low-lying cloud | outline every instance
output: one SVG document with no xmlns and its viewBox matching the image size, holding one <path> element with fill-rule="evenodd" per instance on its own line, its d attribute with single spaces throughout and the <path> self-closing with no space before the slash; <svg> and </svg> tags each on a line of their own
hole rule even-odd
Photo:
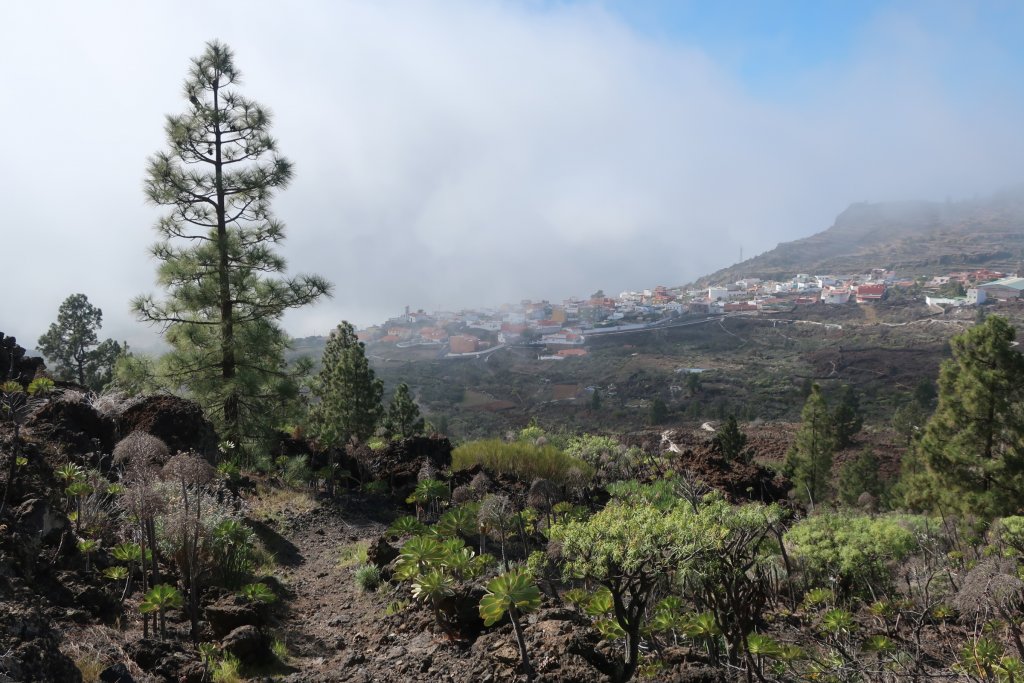
<svg viewBox="0 0 1024 683">
<path fill-rule="evenodd" d="M 335 299 L 286 317 L 292 334 L 324 333 L 343 318 L 367 325 L 410 306 L 448 309 L 528 298 L 551 298 L 686 282 L 723 265 L 828 227 L 836 213 L 853 201 L 973 196 L 1022 180 L 1022 97 L 996 45 L 974 50 L 977 33 L 970 16 L 918 22 L 911 11 L 882 11 L 858 33 L 849 59 L 795 73 L 784 93 L 756 90 L 700 46 L 641 33 L 599 3 L 538 4 L 473 0 L 396 0 L 383 2 L 67 4 L 47 14 L 30 3 L 9 7 L 0 34 L 0 81 L 8 95 L 0 119 L 5 134 L 3 262 L 8 289 L 0 301 L 0 329 L 34 343 L 67 295 L 81 290 L 106 312 L 104 334 L 145 342 L 149 335 L 127 312 L 130 296 L 152 289 L 155 268 L 146 251 L 159 210 L 145 204 L 141 188 L 146 156 L 161 148 L 163 115 L 183 109 L 179 86 L 189 61 L 214 36 L 232 45 L 245 78 L 245 93 L 272 108 L 281 151 L 296 164 L 296 180 L 273 204 L 290 229 L 286 249 L 293 272 L 317 272 L 337 283 Z"/>
</svg>

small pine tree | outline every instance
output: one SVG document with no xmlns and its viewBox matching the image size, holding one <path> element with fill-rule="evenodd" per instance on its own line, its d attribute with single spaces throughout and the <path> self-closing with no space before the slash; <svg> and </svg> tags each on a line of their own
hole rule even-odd
<svg viewBox="0 0 1024 683">
<path fill-rule="evenodd" d="M 591 399 L 591 409 L 594 411 L 598 411 L 601 409 L 602 401 L 599 389 L 595 387 Z"/>
<path fill-rule="evenodd" d="M 424 421 L 406 383 L 400 383 L 396 389 L 387 411 L 386 422 L 388 430 L 391 434 L 405 438 L 424 431 Z"/>
<path fill-rule="evenodd" d="M 852 443 L 853 438 L 861 429 L 863 425 L 863 415 L 857 393 L 849 385 L 845 385 L 840 396 L 839 402 L 832 414 L 835 443 L 836 448 L 840 449 L 849 447 Z"/>
<path fill-rule="evenodd" d="M 814 384 L 802 411 L 802 425 L 786 457 L 785 468 L 786 473 L 793 481 L 797 497 L 812 504 L 823 501 L 828 495 L 835 442 L 832 427 L 832 416 L 817 384 Z"/>
<path fill-rule="evenodd" d="M 842 502 L 848 505 L 855 505 L 863 493 L 868 493 L 877 498 L 882 494 L 883 487 L 879 474 L 879 461 L 873 450 L 866 449 L 854 459 L 843 464 L 838 473 L 837 490 L 838 496 Z"/>
<path fill-rule="evenodd" d="M 719 430 L 714 439 L 714 445 L 726 460 L 732 461 L 736 460 L 749 461 L 749 455 L 745 450 L 748 439 L 745 433 L 740 430 L 735 415 L 730 415 L 726 422 Z"/>
<path fill-rule="evenodd" d="M 311 427 L 314 434 L 324 445 L 333 446 L 344 444 L 351 439 L 364 440 L 373 434 L 383 415 L 382 398 L 383 386 L 366 359 L 364 344 L 358 340 L 354 327 L 346 321 L 342 321 L 328 338 L 322 358 L 322 368 L 313 383 L 312 394 L 319 401 L 310 412 Z"/>
<path fill-rule="evenodd" d="M 649 417 L 651 424 L 656 425 L 663 423 L 667 419 L 668 413 L 668 408 L 664 401 L 660 398 L 654 398 L 651 404 Z"/>
</svg>

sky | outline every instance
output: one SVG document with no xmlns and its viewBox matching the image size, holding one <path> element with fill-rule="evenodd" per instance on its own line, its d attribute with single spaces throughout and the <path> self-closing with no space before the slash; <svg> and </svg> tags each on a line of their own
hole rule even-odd
<svg viewBox="0 0 1024 683">
<path fill-rule="evenodd" d="M 838 213 L 855 201 L 975 198 L 1024 181 L 1023 3 L 977 2 L 594 0 L 421 0 L 82 2 L 55 1 L 0 4 L 0 128 L 5 132 L 0 184 L 4 207 L 0 246 L 6 290 L 0 298 L 0 330 L 31 347 L 68 295 L 81 291 L 105 313 L 102 333 L 146 349 L 159 332 L 136 321 L 128 308 L 133 295 L 157 291 L 150 247 L 162 209 L 147 204 L 142 190 L 146 159 L 165 147 L 163 116 L 186 110 L 181 88 L 190 61 L 213 38 L 234 49 L 245 94 L 270 108 L 280 151 L 295 165 L 295 179 L 272 202 L 276 215 L 286 223 L 289 272 L 322 274 L 336 285 L 334 298 L 285 315 L 284 326 L 294 337 L 326 333 L 343 318 L 363 327 L 411 308 L 449 310 L 507 302 L 683 284 L 718 268 L 829 227 Z"/>
</svg>

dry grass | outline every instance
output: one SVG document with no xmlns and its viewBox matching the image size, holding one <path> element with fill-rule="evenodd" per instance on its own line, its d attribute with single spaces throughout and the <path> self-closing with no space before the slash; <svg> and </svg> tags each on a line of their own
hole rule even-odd
<svg viewBox="0 0 1024 683">
<path fill-rule="evenodd" d="M 97 683 L 102 671 L 113 664 L 122 663 L 127 667 L 128 671 L 138 683 L 155 683 L 158 679 L 144 672 L 127 654 L 124 648 L 126 641 L 123 633 L 113 628 L 102 626 L 88 626 L 69 630 L 65 633 L 60 648 L 61 652 L 72 660 L 81 673 L 84 683 Z"/>
<path fill-rule="evenodd" d="M 255 517 L 266 519 L 278 519 L 286 514 L 299 515 L 308 513 L 317 508 L 318 504 L 308 492 L 289 488 L 273 488 L 271 489 L 260 489 L 255 497 L 249 499 L 249 506 Z"/>
</svg>

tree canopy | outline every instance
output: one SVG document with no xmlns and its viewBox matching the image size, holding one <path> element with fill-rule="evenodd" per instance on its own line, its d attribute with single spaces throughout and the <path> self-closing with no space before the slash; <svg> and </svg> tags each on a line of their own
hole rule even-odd
<svg viewBox="0 0 1024 683">
<path fill-rule="evenodd" d="M 342 445 L 352 438 L 364 440 L 373 434 L 384 415 L 382 404 L 383 386 L 370 366 L 362 342 L 358 340 L 354 327 L 346 321 L 342 321 L 328 338 L 323 355 L 322 368 L 312 383 L 312 394 L 318 401 L 309 412 L 312 431 L 325 446 Z"/>
<path fill-rule="evenodd" d="M 788 475 L 792 478 L 797 496 L 802 500 L 813 503 L 821 502 L 828 496 L 835 441 L 831 414 L 818 385 L 814 384 L 806 401 L 801 415 L 802 425 L 786 458 L 785 469 Z"/>
<path fill-rule="evenodd" d="M 97 331 L 102 327 L 102 310 L 91 304 L 85 294 L 77 293 L 66 298 L 58 309 L 58 318 L 38 340 L 37 345 L 42 353 L 53 365 L 54 374 L 60 379 L 73 381 L 97 391 L 101 389 L 110 381 L 114 364 L 123 351 L 122 346 L 112 339 L 99 341 Z"/>
<path fill-rule="evenodd" d="M 150 252 L 159 262 L 158 281 L 168 294 L 162 302 L 147 294 L 136 298 L 132 306 L 141 320 L 161 325 L 172 350 L 166 367 L 172 381 L 188 387 L 232 443 L 239 444 L 260 437 L 281 398 L 297 395 L 295 376 L 283 362 L 289 339 L 278 323 L 287 309 L 305 306 L 330 293 L 331 285 L 321 277 L 309 275 L 285 277 L 286 261 L 275 248 L 284 240 L 284 224 L 271 213 L 270 200 L 292 180 L 292 164 L 278 153 L 276 141 L 269 133 L 271 118 L 266 108 L 239 93 L 240 74 L 230 47 L 211 40 L 201 56 L 194 58 L 182 92 L 189 104 L 185 113 L 167 116 L 165 127 L 168 149 L 150 157 L 144 187 L 151 203 L 169 209 L 156 224 L 159 239 Z"/>
<path fill-rule="evenodd" d="M 917 488 L 924 493 L 922 504 L 990 516 L 1011 514 L 1019 510 L 1024 494 L 1024 359 L 1014 346 L 1015 330 L 1004 317 L 992 315 L 980 324 L 951 339 L 952 358 L 943 362 L 940 372 L 938 404 L 921 437 L 918 447 L 925 466 L 924 476 L 919 479 Z"/>
</svg>

